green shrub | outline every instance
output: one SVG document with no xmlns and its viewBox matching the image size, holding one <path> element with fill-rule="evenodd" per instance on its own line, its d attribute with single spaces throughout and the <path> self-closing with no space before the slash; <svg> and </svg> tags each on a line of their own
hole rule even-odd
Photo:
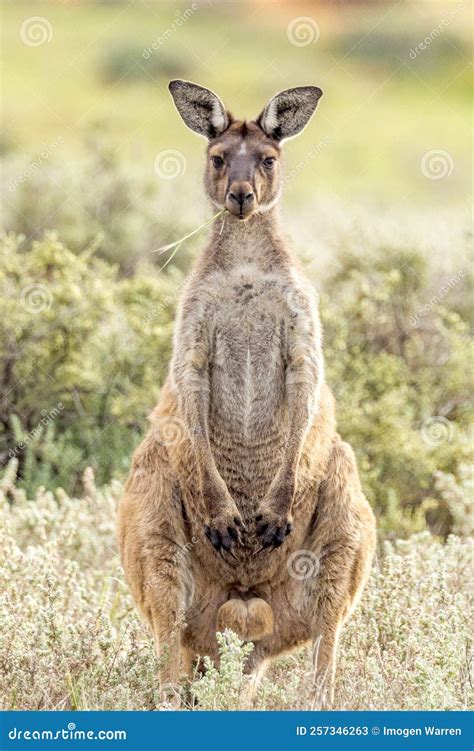
<svg viewBox="0 0 474 751">
<path fill-rule="evenodd" d="M 90 249 L 79 255 L 69 252 L 53 235 L 24 251 L 19 250 L 19 241 L 9 236 L 0 246 L 1 269 L 0 276 L 1 302 L 0 363 L 3 386 L 0 419 L 1 456 L 4 462 L 13 456 L 19 459 L 21 484 L 31 492 L 40 484 L 72 490 L 87 464 L 94 467 L 101 482 L 127 469 L 132 449 L 142 433 L 147 415 L 154 405 L 167 370 L 175 303 L 183 280 L 176 269 L 168 275 L 155 276 L 149 267 L 142 266 L 132 278 L 118 278 L 117 268 L 95 258 Z"/>
<path fill-rule="evenodd" d="M 462 467 L 472 455 L 469 437 L 470 416 L 469 399 L 471 380 L 467 363 L 472 362 L 472 346 L 467 326 L 458 313 L 446 307 L 447 299 L 429 305 L 433 295 L 428 263 L 420 253 L 385 247 L 372 251 L 343 253 L 334 265 L 336 270 L 327 278 L 322 303 L 327 376 L 336 396 L 340 433 L 353 445 L 358 456 L 364 487 L 386 533 L 397 534 L 424 528 L 426 514 L 437 534 L 446 534 L 451 528 L 453 516 L 436 480 L 436 472 L 451 473 L 459 480 Z M 463 272 L 455 283 L 465 286 L 467 273 Z"/>
<path fill-rule="evenodd" d="M 122 273 L 132 274 L 137 264 L 144 260 L 160 267 L 164 261 L 162 256 L 152 251 L 194 229 L 200 223 L 202 207 L 195 199 L 186 203 L 186 213 L 182 208 L 182 190 L 164 192 L 164 182 L 153 170 L 153 160 L 145 169 L 123 162 L 107 141 L 107 133 L 98 127 L 90 131 L 86 139 L 86 151 L 80 160 L 62 160 L 55 153 L 42 162 L 32 157 L 27 161 L 13 157 L 5 160 L 3 170 L 6 198 L 3 208 L 2 227 L 5 232 L 24 236 L 22 248 L 28 250 L 32 240 L 40 240 L 54 230 L 68 249 L 79 254 L 92 244 L 97 245 L 96 254 L 114 264 L 119 264 Z M 174 264 L 181 267 L 193 245 L 192 241 L 180 253 Z M 177 169 L 181 167 L 184 157 L 178 153 Z"/>
</svg>

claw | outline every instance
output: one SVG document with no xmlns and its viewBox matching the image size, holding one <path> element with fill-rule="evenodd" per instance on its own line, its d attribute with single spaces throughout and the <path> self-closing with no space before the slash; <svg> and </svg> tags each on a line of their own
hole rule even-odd
<svg viewBox="0 0 474 751">
<path fill-rule="evenodd" d="M 227 530 L 229 535 L 232 539 L 235 542 L 240 545 L 244 544 L 243 543 L 239 530 L 234 528 L 235 527 L 227 527 Z"/>
<path fill-rule="evenodd" d="M 238 517 L 234 517 L 234 523 L 238 528 L 238 532 L 241 533 L 246 533 L 248 532 L 248 528 L 245 522 L 239 518 Z"/>
<path fill-rule="evenodd" d="M 228 535 L 222 535 L 221 538 L 221 544 L 225 551 L 229 551 L 231 549 L 232 545 L 232 540 L 230 536 Z"/>
<path fill-rule="evenodd" d="M 206 536 L 210 541 L 214 548 L 220 553 L 222 549 L 226 552 L 231 552 L 231 548 L 236 544 L 243 545 L 240 533 L 239 528 L 228 526 L 221 529 L 217 527 L 212 527 L 207 524 L 204 528 L 204 532 Z M 237 559 L 233 554 L 232 557 Z M 239 526 L 242 527 L 241 523 Z"/>
<path fill-rule="evenodd" d="M 256 530 L 258 536 L 262 538 L 262 550 L 269 549 L 267 548 L 276 549 L 282 545 L 287 535 L 291 533 L 293 526 L 291 522 L 280 524 L 273 522 L 271 523 L 263 521 L 264 517 L 262 514 L 256 515 L 256 522 L 261 521 Z"/>
<path fill-rule="evenodd" d="M 274 541 L 274 547 L 278 547 L 284 542 L 284 538 L 287 536 L 286 527 L 282 526 L 277 528 Z"/>
<path fill-rule="evenodd" d="M 235 554 L 231 548 L 230 550 L 226 551 L 233 559 L 237 561 L 239 560 L 237 556 Z"/>
<path fill-rule="evenodd" d="M 222 546 L 222 542 L 221 537 L 218 531 L 214 529 L 212 529 L 207 525 L 205 528 L 205 533 L 208 538 L 215 549 L 219 551 Z"/>
</svg>

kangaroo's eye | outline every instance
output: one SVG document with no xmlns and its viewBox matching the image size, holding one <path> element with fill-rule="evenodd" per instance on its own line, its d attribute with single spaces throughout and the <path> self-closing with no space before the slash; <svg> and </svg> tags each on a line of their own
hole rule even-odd
<svg viewBox="0 0 474 751">
<path fill-rule="evenodd" d="M 218 169 L 222 167 L 224 163 L 224 160 L 219 156 L 213 156 L 212 158 L 212 162 L 215 168 Z"/>
<path fill-rule="evenodd" d="M 263 161 L 263 165 L 267 170 L 271 170 L 273 168 L 276 161 L 276 158 L 272 157 L 266 157 Z"/>
</svg>

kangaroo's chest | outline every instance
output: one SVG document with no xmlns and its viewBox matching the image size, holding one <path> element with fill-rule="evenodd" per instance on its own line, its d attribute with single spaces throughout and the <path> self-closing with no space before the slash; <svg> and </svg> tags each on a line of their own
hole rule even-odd
<svg viewBox="0 0 474 751">
<path fill-rule="evenodd" d="M 284 410 L 287 326 L 288 313 L 287 294 L 284 281 L 274 276 L 261 273 L 250 266 L 237 269 L 218 281 L 209 320 L 211 344 L 210 371 L 210 391 L 211 419 L 229 431 L 238 435 L 244 442 L 253 441 L 273 430 L 281 423 Z"/>
</svg>

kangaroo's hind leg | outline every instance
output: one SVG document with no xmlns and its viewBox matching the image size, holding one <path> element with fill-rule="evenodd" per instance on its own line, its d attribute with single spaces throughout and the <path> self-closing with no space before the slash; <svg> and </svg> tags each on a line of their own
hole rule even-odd
<svg viewBox="0 0 474 751">
<path fill-rule="evenodd" d="M 336 436 L 334 440 L 326 475 L 319 489 L 315 517 L 305 544 L 306 549 L 314 553 L 315 576 L 309 576 L 305 582 L 303 598 L 314 646 L 315 707 L 320 706 L 324 708 L 333 702 L 335 668 L 338 639 L 341 627 L 355 605 L 369 576 L 375 545 L 375 522 L 373 514 L 361 490 L 355 458 L 351 447 Z"/>
<path fill-rule="evenodd" d="M 185 529 L 179 490 L 169 463 L 165 448 L 156 441 L 150 433 L 135 454 L 132 468 L 118 512 L 118 531 L 121 556 L 126 576 L 136 603 L 152 629 L 160 665 L 160 685 L 164 695 L 175 696 L 181 669 L 189 667 L 186 652 L 182 650 L 181 640 L 186 610 L 193 596 L 193 581 L 187 559 Z"/>
</svg>

